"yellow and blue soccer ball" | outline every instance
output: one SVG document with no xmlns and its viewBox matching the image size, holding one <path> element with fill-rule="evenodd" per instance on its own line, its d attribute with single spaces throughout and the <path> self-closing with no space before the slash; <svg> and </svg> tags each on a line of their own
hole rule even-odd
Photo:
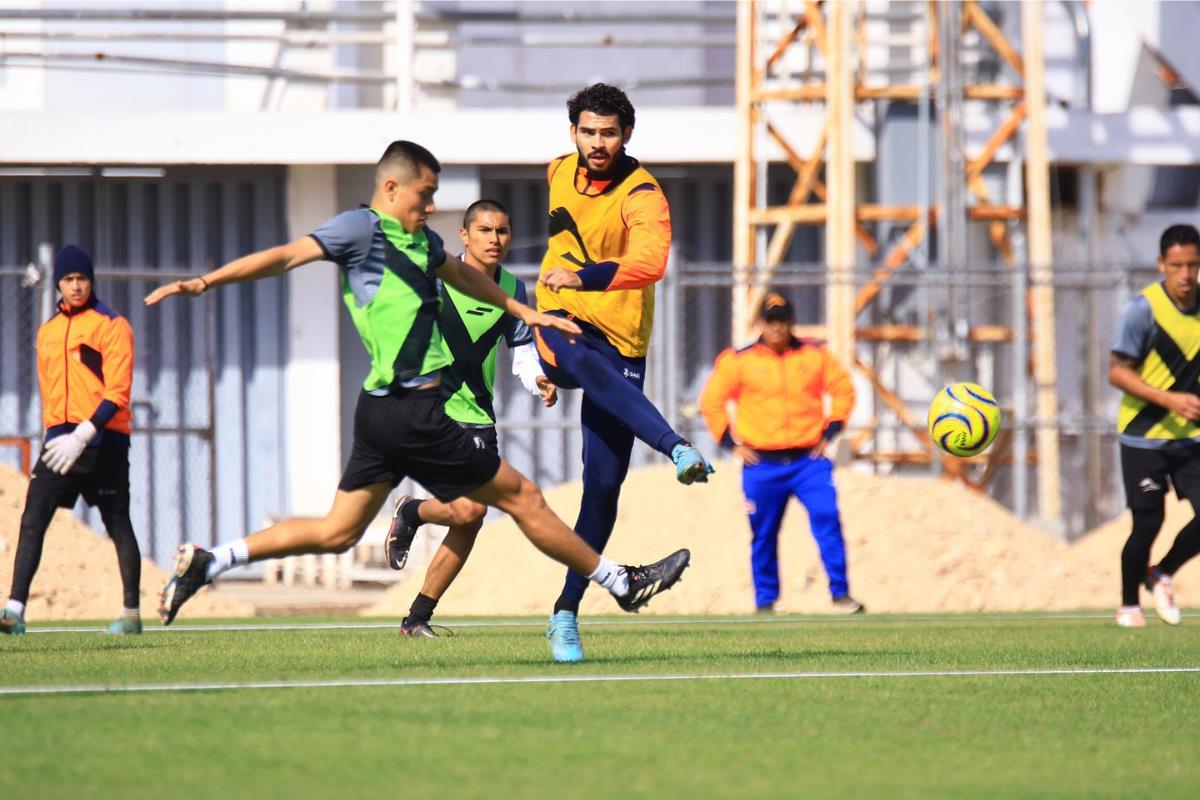
<svg viewBox="0 0 1200 800">
<path fill-rule="evenodd" d="M 944 451 L 954 456 L 967 457 L 981 453 L 993 442 L 1001 427 L 1002 417 L 996 398 L 988 391 L 975 383 L 961 382 L 948 385 L 936 395 L 930 406 L 928 418 L 928 431 L 934 442 Z"/>
</svg>

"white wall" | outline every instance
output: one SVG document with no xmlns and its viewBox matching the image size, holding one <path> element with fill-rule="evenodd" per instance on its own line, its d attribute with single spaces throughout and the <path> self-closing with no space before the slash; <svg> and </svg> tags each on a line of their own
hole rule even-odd
<svg viewBox="0 0 1200 800">
<path fill-rule="evenodd" d="M 288 502 L 291 515 L 320 516 L 328 512 L 341 472 L 341 403 L 339 394 L 338 319 L 341 304 L 337 266 L 326 262 L 318 262 L 296 269 L 288 275 L 289 336 L 286 375 L 286 437 Z M 288 235 L 290 240 L 303 236 L 337 214 L 336 168 L 329 166 L 290 166 L 286 186 Z"/>
</svg>

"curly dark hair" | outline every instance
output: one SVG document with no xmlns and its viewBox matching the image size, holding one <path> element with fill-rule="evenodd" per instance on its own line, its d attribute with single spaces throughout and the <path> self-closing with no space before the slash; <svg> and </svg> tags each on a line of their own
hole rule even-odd
<svg viewBox="0 0 1200 800">
<path fill-rule="evenodd" d="M 582 112 L 587 111 L 603 116 L 617 115 L 622 129 L 635 126 L 635 110 L 625 93 L 619 88 L 603 83 L 596 83 L 578 92 L 567 101 L 568 115 L 572 126 L 577 125 Z"/>
</svg>

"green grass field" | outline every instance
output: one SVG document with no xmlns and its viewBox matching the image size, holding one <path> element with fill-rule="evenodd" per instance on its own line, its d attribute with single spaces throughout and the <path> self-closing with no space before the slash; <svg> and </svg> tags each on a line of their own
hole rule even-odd
<svg viewBox="0 0 1200 800">
<path fill-rule="evenodd" d="M 549 664 L 540 621 L 459 621 L 452 639 L 401 640 L 392 627 L 209 630 L 188 621 L 127 640 L 44 628 L 18 639 L 0 640 L 0 798 L 393 797 L 567 798 L 688 797 L 959 797 L 1195 798 L 1200 792 L 1200 623 L 1194 615 L 1177 628 L 1116 629 L 1107 614 L 820 618 L 691 619 L 609 618 L 584 625 L 588 662 L 571 666 Z M 75 687 L 70 693 L 31 694 L 31 687 Z"/>
</svg>

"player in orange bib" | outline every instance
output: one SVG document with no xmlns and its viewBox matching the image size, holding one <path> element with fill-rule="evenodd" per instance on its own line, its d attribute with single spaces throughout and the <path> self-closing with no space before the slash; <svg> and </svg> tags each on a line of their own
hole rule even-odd
<svg viewBox="0 0 1200 800">
<path fill-rule="evenodd" d="M 582 389 L 581 420 L 583 438 L 584 486 L 576 532 L 601 553 L 615 525 L 620 488 L 628 471 L 633 442 L 636 437 L 673 460 L 681 483 L 705 482 L 713 469 L 693 446 L 675 432 L 643 392 L 647 351 L 654 310 L 654 285 L 665 274 L 671 238 L 669 207 L 658 183 L 650 173 L 624 151 L 636 121 L 633 107 L 621 89 L 598 83 L 578 93 L 567 102 L 574 152 L 556 159 L 549 165 L 549 238 L 537 289 L 538 310 L 575 320 L 584 333 L 572 339 L 547 330 L 534 333 L 546 376 L 561 389 Z M 588 580 L 570 571 L 549 623 L 547 635 L 555 661 L 576 662 L 584 659 L 576 615 Z"/>
</svg>

